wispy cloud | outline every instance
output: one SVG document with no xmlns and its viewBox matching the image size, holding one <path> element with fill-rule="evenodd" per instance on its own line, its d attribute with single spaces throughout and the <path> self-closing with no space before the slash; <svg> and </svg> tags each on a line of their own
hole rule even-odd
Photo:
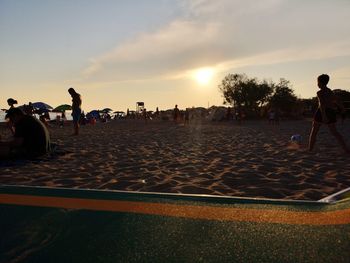
<svg viewBox="0 0 350 263">
<path fill-rule="evenodd" d="M 157 78 L 186 76 L 185 72 L 197 67 L 210 66 L 215 66 L 222 71 L 254 65 L 276 64 L 291 61 L 300 61 L 322 59 L 340 56 L 350 55 L 350 38 L 347 33 L 350 29 L 350 22 L 348 16 L 350 6 L 349 2 L 338 0 L 333 2 L 325 1 L 298 1 L 274 0 L 254 1 L 222 0 L 216 1 L 202 0 L 182 1 L 183 15 L 167 25 L 163 26 L 156 31 L 144 33 L 117 45 L 114 49 L 91 59 L 88 66 L 83 73 L 86 80 L 117 81 L 134 79 Z"/>
<path fill-rule="evenodd" d="M 312 46 L 308 46 L 291 48 L 277 50 L 270 52 L 262 53 L 252 56 L 248 56 L 243 58 L 230 60 L 224 62 L 218 65 L 222 72 L 228 69 L 242 68 L 252 66 L 256 66 L 278 64 L 296 61 L 301 61 L 320 60 L 338 57 L 346 56 L 350 56 L 350 47 L 349 42 L 340 41 L 342 42 L 337 42 L 320 45 L 316 47 Z"/>
<path fill-rule="evenodd" d="M 112 73 L 115 78 L 120 78 L 133 76 L 142 78 L 150 74 L 162 74 L 172 69 L 192 67 L 207 60 L 211 57 L 215 56 L 215 51 L 209 56 L 202 54 L 207 51 L 208 53 L 211 41 L 219 37 L 217 24 L 213 23 L 204 24 L 193 21 L 178 20 L 163 28 L 155 32 L 149 33 L 145 33 L 135 38 L 122 43 L 113 50 L 90 60 L 90 65 L 83 71 L 86 77 L 99 74 L 105 77 Z"/>
</svg>

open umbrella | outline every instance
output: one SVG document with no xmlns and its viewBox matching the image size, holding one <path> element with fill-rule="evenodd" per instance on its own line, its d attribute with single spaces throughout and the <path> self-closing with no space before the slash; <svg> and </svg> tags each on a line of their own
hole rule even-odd
<svg viewBox="0 0 350 263">
<path fill-rule="evenodd" d="M 100 111 L 104 113 L 108 113 L 112 111 L 113 111 L 113 110 L 109 108 L 106 108 Z"/>
<path fill-rule="evenodd" d="M 90 116 L 98 119 L 99 117 L 100 119 L 100 114 L 98 110 L 94 110 L 90 111 L 88 114 L 87 112 L 87 116 Z"/>
<path fill-rule="evenodd" d="M 41 102 L 34 102 L 36 103 L 32 103 L 32 105 L 35 109 L 44 110 L 49 110 L 54 109 L 51 106 L 45 103 Z"/>
<path fill-rule="evenodd" d="M 71 105 L 65 104 L 61 104 L 63 105 L 57 106 L 57 107 L 53 109 L 53 111 L 58 112 L 63 112 L 68 110 L 72 110 L 72 109 Z"/>
<path fill-rule="evenodd" d="M 34 102 L 36 103 L 32 103 L 33 109 L 34 107 L 34 113 L 41 115 L 42 114 L 50 111 L 52 108 L 51 106 L 45 103 L 41 102 Z"/>
</svg>

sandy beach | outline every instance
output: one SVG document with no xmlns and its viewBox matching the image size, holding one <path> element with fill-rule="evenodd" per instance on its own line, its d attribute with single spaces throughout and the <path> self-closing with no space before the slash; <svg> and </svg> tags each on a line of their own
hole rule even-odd
<svg viewBox="0 0 350 263">
<path fill-rule="evenodd" d="M 80 136 L 69 136 L 72 132 L 72 125 L 68 124 L 61 128 L 52 123 L 50 129 L 52 142 L 58 143 L 58 155 L 38 161 L 0 162 L 0 184 L 78 188 L 85 189 L 105 189 L 134 191 L 201 194 L 289 199 L 317 200 L 350 186 L 350 156 L 344 156 L 340 147 L 335 141 L 325 126 L 321 128 L 314 152 L 310 153 L 290 142 L 291 135 L 300 134 L 303 138 L 302 144 L 306 144 L 311 126 L 311 120 L 283 121 L 279 125 L 273 126 L 264 121 L 247 121 L 241 125 L 234 122 L 209 122 L 186 125 L 174 123 L 170 121 L 150 121 L 146 123 L 141 120 L 117 120 L 108 122 L 82 126 Z M 350 122 L 346 121 L 344 125 L 338 124 L 338 128 L 349 145 Z M 8 129 L 2 124 L 0 133 L 4 139 L 10 136 Z"/>
</svg>

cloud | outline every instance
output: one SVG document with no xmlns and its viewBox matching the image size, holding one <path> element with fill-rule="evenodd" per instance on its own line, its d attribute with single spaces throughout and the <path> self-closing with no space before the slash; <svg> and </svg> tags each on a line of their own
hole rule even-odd
<svg viewBox="0 0 350 263">
<path fill-rule="evenodd" d="M 209 66 L 215 66 L 224 71 L 239 67 L 246 67 L 252 65 L 277 64 L 289 61 L 300 61 L 320 59 L 349 55 L 350 37 L 347 37 L 350 30 L 350 22 L 348 16 L 350 9 L 348 2 L 339 0 L 331 2 L 327 1 L 300 1 L 272 0 L 256 1 L 220 0 L 216 1 L 206 0 L 181 1 L 183 14 L 169 24 L 161 26 L 158 30 L 144 33 L 120 43 L 112 50 L 91 59 L 88 66 L 83 73 L 86 80 L 105 81 L 122 81 L 134 79 L 163 78 L 185 76 L 184 72 L 200 67 Z"/>
<path fill-rule="evenodd" d="M 350 56 L 350 46 L 348 42 L 342 41 L 340 42 L 329 43 L 315 47 L 313 46 L 309 46 L 290 48 L 272 51 L 272 52 L 261 53 L 253 56 L 248 56 L 243 58 L 226 61 L 217 66 L 223 71 L 226 69 L 242 68 L 251 66 L 268 65 L 285 63 L 295 61 L 303 61 L 320 60 L 338 57 L 346 56 Z"/>
<path fill-rule="evenodd" d="M 119 45 L 113 50 L 90 60 L 90 65 L 83 71 L 86 77 L 96 74 L 101 74 L 105 76 L 113 72 L 115 77 L 122 78 L 122 76 L 130 76 L 131 71 L 141 77 L 166 71 L 166 69 L 170 70 L 191 67 L 195 66 L 219 55 L 215 52 L 207 53 L 212 45 L 212 40 L 219 37 L 216 23 L 198 23 L 195 21 L 186 21 L 178 20 L 154 33 L 146 33 Z"/>
</svg>

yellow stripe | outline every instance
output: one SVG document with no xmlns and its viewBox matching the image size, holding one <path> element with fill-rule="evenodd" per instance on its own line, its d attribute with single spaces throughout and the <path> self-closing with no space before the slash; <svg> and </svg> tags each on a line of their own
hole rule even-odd
<svg viewBox="0 0 350 263">
<path fill-rule="evenodd" d="M 7 204 L 32 206 L 50 207 L 72 209 L 82 209 L 104 211 L 123 212 L 156 215 L 200 219 L 224 221 L 236 221 L 266 223 L 276 223 L 306 225 L 337 225 L 350 223 L 350 209 L 322 212 L 304 212 L 264 209 L 235 208 L 206 206 L 182 205 L 159 203 L 154 203 L 131 201 L 105 200 L 73 198 L 24 195 L 6 194 L 0 194 L 0 204 Z"/>
</svg>

